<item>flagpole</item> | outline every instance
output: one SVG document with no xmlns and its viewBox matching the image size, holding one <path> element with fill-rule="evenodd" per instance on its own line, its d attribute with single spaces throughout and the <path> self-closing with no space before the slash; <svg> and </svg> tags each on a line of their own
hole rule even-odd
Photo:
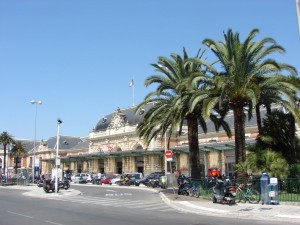
<svg viewBox="0 0 300 225">
<path fill-rule="evenodd" d="M 133 107 L 135 105 L 134 100 L 134 87 L 135 87 L 134 83 L 134 79 L 132 79 L 129 85 L 130 88 L 132 88 L 132 93 L 133 103 Z"/>
<path fill-rule="evenodd" d="M 297 16 L 298 26 L 299 38 L 300 36 L 300 9 L 299 0 L 296 0 L 296 6 Z"/>
<path fill-rule="evenodd" d="M 134 98 L 134 90 L 135 86 L 133 82 L 133 90 L 132 88 L 133 92 L 133 107 L 135 105 Z"/>
</svg>

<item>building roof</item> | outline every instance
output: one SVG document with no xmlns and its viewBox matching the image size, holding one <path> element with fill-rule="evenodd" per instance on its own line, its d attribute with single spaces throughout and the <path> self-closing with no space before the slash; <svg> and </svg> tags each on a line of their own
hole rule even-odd
<svg viewBox="0 0 300 225">
<path fill-rule="evenodd" d="M 117 110 L 101 118 L 100 119 L 97 124 L 94 130 L 95 131 L 102 131 L 107 129 L 112 122 L 115 115 L 118 111 L 123 114 L 124 122 L 124 123 L 128 123 L 130 125 L 134 125 L 140 123 L 144 115 L 144 112 L 148 111 L 153 104 L 147 104 L 149 105 L 145 105 L 145 107 L 139 113 L 135 114 L 135 111 L 137 106 L 133 106 L 128 108 L 123 109 L 117 108 Z"/>
</svg>

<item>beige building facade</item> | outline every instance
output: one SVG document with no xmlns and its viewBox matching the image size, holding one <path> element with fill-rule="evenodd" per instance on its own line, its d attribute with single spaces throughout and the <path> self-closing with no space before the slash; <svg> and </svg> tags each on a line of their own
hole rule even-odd
<svg viewBox="0 0 300 225">
<path fill-rule="evenodd" d="M 173 137 L 170 142 L 170 148 L 173 152 L 172 162 L 166 162 L 164 153 L 166 144 L 163 137 L 153 140 L 148 147 L 144 144 L 142 139 L 137 136 L 136 132 L 136 128 L 148 108 L 143 109 L 139 112 L 135 113 L 136 106 L 123 109 L 117 108 L 114 112 L 100 119 L 93 130 L 89 134 L 86 138 L 75 137 L 61 135 L 59 141 L 59 149 L 60 167 L 65 171 L 75 173 L 94 173 L 119 174 L 129 172 L 140 172 L 146 175 L 156 171 L 166 171 L 172 173 L 176 171 L 180 171 L 188 175 L 190 171 L 189 156 L 189 151 L 187 139 L 187 135 L 183 129 L 183 136 Z M 207 176 L 210 168 L 218 168 L 225 175 L 232 175 L 234 171 L 233 167 L 234 161 L 234 136 L 229 139 L 223 130 L 215 132 L 213 124 L 207 121 L 208 131 L 205 135 L 199 126 L 199 138 L 200 160 L 202 171 L 200 176 Z M 37 141 L 35 155 L 36 156 L 35 175 L 40 174 L 49 174 L 55 166 L 55 159 L 57 147 L 57 140 L 55 136 L 45 141 Z M 253 143 L 257 135 L 256 115 L 252 119 L 246 122 L 246 143 Z M 19 167 L 22 168 L 32 168 L 34 151 L 33 142 L 27 141 L 28 154 L 22 158 Z M 230 113 L 226 119 L 233 131 L 233 115 Z M 8 167 L 13 167 L 13 159 L 8 156 L 9 160 Z M 4 159 L 1 158 L 0 167 Z M 1 157 L 4 155 L 0 153 Z"/>
</svg>

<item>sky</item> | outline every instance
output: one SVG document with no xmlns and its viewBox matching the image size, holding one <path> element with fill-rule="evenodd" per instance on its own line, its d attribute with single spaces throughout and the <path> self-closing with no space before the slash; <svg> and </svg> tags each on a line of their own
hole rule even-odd
<svg viewBox="0 0 300 225">
<path fill-rule="evenodd" d="M 233 0 L 112 0 L 108 1 L 102 0 L 0 0 L 0 132 L 6 131 L 16 139 L 46 140 L 57 135 L 57 119 L 60 118 L 63 122 L 60 126 L 60 135 L 82 137 L 87 137 L 101 118 L 115 111 L 118 107 L 127 108 L 142 101 L 149 92 L 154 90 L 155 86 L 145 87 L 144 82 L 146 78 L 157 73 L 150 63 L 156 63 L 159 56 L 169 57 L 171 53 L 181 54 L 184 46 L 190 57 L 195 56 L 200 48 L 206 50 L 205 54 L 211 62 L 216 59 L 202 43 L 205 38 L 223 41 L 223 33 L 230 28 L 235 32 L 239 32 L 242 42 L 252 29 L 257 28 L 261 31 L 254 40 L 271 37 L 287 50 L 284 55 L 275 54 L 270 57 L 294 66 L 300 72 L 300 38 L 298 28 L 295 0 L 253 0 L 249 1 Z M 41 105 L 31 104 L 31 100 L 42 101 Z M 133 78 L 134 88 L 128 87 Z"/>
</svg>

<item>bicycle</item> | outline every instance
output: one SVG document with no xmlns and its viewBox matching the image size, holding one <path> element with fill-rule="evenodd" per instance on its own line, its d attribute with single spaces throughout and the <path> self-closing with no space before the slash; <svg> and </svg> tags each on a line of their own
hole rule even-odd
<svg viewBox="0 0 300 225">
<path fill-rule="evenodd" d="M 188 192 L 189 194 L 189 196 L 199 198 L 200 194 L 200 188 L 199 184 L 195 183 L 194 183 L 191 188 L 190 188 Z"/>
<path fill-rule="evenodd" d="M 260 193 L 256 190 L 251 187 L 253 185 L 248 183 L 246 188 L 244 184 L 238 184 L 236 190 L 236 202 L 238 203 L 242 201 L 243 199 L 245 202 L 249 201 L 249 203 L 255 204 L 259 203 L 260 199 Z"/>
</svg>

